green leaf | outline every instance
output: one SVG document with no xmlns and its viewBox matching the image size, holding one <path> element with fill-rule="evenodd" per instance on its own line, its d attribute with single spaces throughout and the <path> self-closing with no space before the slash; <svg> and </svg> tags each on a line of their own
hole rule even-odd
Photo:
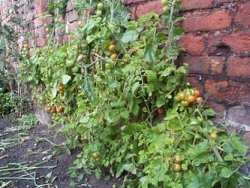
<svg viewBox="0 0 250 188">
<path fill-rule="evenodd" d="M 70 76 L 66 74 L 62 76 L 62 82 L 65 86 L 71 79 L 71 76 Z"/>
<path fill-rule="evenodd" d="M 158 96 L 156 101 L 156 105 L 158 108 L 163 106 L 165 103 L 165 97 L 163 95 L 159 95 L 161 96 Z"/>
<path fill-rule="evenodd" d="M 57 84 L 56 82 L 53 86 L 52 91 L 52 96 L 54 99 L 57 95 Z"/>
<path fill-rule="evenodd" d="M 243 155 L 245 155 L 247 151 L 247 147 L 240 139 L 240 138 L 234 135 L 232 135 L 231 139 L 231 143 L 233 148 L 238 151 Z"/>
<path fill-rule="evenodd" d="M 220 177 L 226 178 L 229 178 L 234 172 L 230 169 L 226 167 L 225 167 L 221 170 Z"/>
<path fill-rule="evenodd" d="M 137 40 L 137 39 L 139 35 L 139 33 L 135 30 L 131 30 L 126 32 L 125 32 L 122 37 L 121 41 L 124 43 L 127 43 L 132 42 L 136 40 Z"/>
<path fill-rule="evenodd" d="M 156 60 L 156 52 L 154 46 L 151 44 L 147 44 L 145 48 L 145 50 L 144 57 L 147 62 L 155 62 Z"/>
<path fill-rule="evenodd" d="M 210 117 L 214 117 L 216 114 L 214 110 L 212 109 L 208 109 L 204 111 L 203 114 L 205 116 Z"/>
</svg>

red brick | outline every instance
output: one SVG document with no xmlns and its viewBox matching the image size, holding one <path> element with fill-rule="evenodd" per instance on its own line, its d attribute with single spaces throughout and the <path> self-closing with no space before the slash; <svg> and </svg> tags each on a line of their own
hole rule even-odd
<svg viewBox="0 0 250 188">
<path fill-rule="evenodd" d="M 213 0 L 182 0 L 182 5 L 181 3 L 182 9 L 187 10 L 197 9 L 208 8 L 212 7 L 213 3 Z"/>
<path fill-rule="evenodd" d="M 207 94 L 208 94 L 210 99 L 215 99 L 218 101 L 226 102 L 230 104 L 233 103 L 245 102 L 249 102 L 250 100 L 250 83 L 235 82 L 226 80 L 219 81 L 211 80 L 207 80 L 205 83 L 205 89 Z"/>
<path fill-rule="evenodd" d="M 34 4 L 36 15 L 39 15 L 43 13 L 47 10 L 48 4 L 48 0 L 35 0 L 34 3 Z"/>
<path fill-rule="evenodd" d="M 221 104 L 211 101 L 208 101 L 208 106 L 213 109 L 216 113 L 216 119 L 220 119 L 224 118 L 225 108 L 225 106 Z"/>
<path fill-rule="evenodd" d="M 205 46 L 205 43 L 203 37 L 199 36 L 196 36 L 192 34 L 186 34 L 188 35 L 184 35 L 180 41 L 180 45 L 184 48 L 187 53 L 194 56 L 199 55 L 201 55 L 204 50 Z"/>
<path fill-rule="evenodd" d="M 250 53 L 250 32 L 240 32 L 238 33 L 234 33 L 230 35 L 226 36 L 223 38 L 223 42 L 228 45 L 232 48 L 234 52 L 239 53 Z"/>
<path fill-rule="evenodd" d="M 250 59 L 249 57 L 243 58 L 235 57 L 231 57 L 228 61 L 227 72 L 228 76 L 243 77 L 250 77 Z"/>
<path fill-rule="evenodd" d="M 68 12 L 73 10 L 75 6 L 76 2 L 76 0 L 69 0 L 67 5 L 66 10 Z"/>
<path fill-rule="evenodd" d="M 34 22 L 35 29 L 36 28 L 37 28 L 41 26 L 48 26 L 52 21 L 52 17 L 46 16 L 43 16 L 35 18 L 33 22 Z"/>
<path fill-rule="evenodd" d="M 208 14 L 194 15 L 193 14 L 191 15 L 186 16 L 186 18 L 183 23 L 183 27 L 185 31 L 189 32 L 194 31 L 211 31 L 215 30 L 224 29 L 230 26 L 231 24 L 232 19 L 230 15 L 227 11 L 223 10 L 219 10 Z"/>
<path fill-rule="evenodd" d="M 44 37 L 38 37 L 40 38 L 36 38 L 36 47 L 44 47 L 47 43 L 47 39 Z"/>
<path fill-rule="evenodd" d="M 135 17 L 139 17 L 146 14 L 150 12 L 154 12 L 160 14 L 163 12 L 162 8 L 162 4 L 160 0 L 156 0 L 154 1 L 149 1 L 145 3 L 141 4 L 138 5 L 135 9 L 134 15 Z"/>
<path fill-rule="evenodd" d="M 198 77 L 193 76 L 189 76 L 187 79 L 187 80 L 192 86 L 193 87 L 197 89 L 202 93 L 203 89 L 202 83 L 199 81 Z"/>
<path fill-rule="evenodd" d="M 66 27 L 67 29 L 66 28 L 66 33 L 70 33 L 75 31 L 79 26 L 79 22 L 78 21 L 74 21 L 76 22 L 68 23 Z"/>
<path fill-rule="evenodd" d="M 210 74 L 208 75 L 221 74 L 223 71 L 224 63 L 225 59 L 223 57 L 211 56 L 213 57 L 204 56 L 194 57 L 190 56 L 186 56 L 185 58 L 184 56 L 183 62 L 189 65 L 189 72 L 192 74 Z"/>
<path fill-rule="evenodd" d="M 66 19 L 67 23 L 71 23 L 77 20 L 78 20 L 79 17 L 78 16 L 77 12 L 75 10 L 68 12 L 66 15 Z"/>
<path fill-rule="evenodd" d="M 238 11 L 236 16 L 235 19 L 236 22 L 247 28 L 250 28 L 250 2 L 246 2 L 248 3 L 241 4 Z"/>
</svg>

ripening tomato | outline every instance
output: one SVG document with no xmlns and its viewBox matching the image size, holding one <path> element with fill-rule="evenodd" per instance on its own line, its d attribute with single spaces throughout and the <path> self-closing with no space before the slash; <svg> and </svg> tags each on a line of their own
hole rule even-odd
<svg viewBox="0 0 250 188">
<path fill-rule="evenodd" d="M 203 100 L 203 98 L 202 97 L 198 97 L 196 100 L 196 101 L 198 104 L 202 104 Z"/>
<path fill-rule="evenodd" d="M 164 7 L 163 5 L 163 11 L 166 12 L 170 9 L 169 8 L 166 4 Z"/>
<path fill-rule="evenodd" d="M 194 103 L 196 100 L 196 98 L 192 95 L 191 95 L 187 97 L 187 102 L 190 104 Z"/>
<path fill-rule="evenodd" d="M 197 89 L 195 89 L 193 93 L 195 97 L 200 97 L 200 91 Z"/>
<path fill-rule="evenodd" d="M 118 55 L 115 53 L 114 52 L 111 56 L 112 61 L 113 60 L 116 60 Z"/>
<path fill-rule="evenodd" d="M 190 105 L 189 104 L 187 101 L 182 101 L 181 104 L 186 107 Z"/>
<path fill-rule="evenodd" d="M 180 155 L 176 155 L 175 154 L 174 159 L 176 163 L 180 163 L 182 161 L 182 157 Z"/>
<path fill-rule="evenodd" d="M 214 132 L 210 133 L 210 137 L 212 140 L 216 140 L 218 138 L 217 131 L 212 131 Z"/>
<path fill-rule="evenodd" d="M 110 52 L 114 52 L 116 50 L 116 46 L 113 44 L 111 44 L 108 49 L 109 49 Z"/>
<path fill-rule="evenodd" d="M 175 163 L 173 169 L 175 172 L 180 172 L 181 170 L 181 165 L 177 163 Z"/>
</svg>

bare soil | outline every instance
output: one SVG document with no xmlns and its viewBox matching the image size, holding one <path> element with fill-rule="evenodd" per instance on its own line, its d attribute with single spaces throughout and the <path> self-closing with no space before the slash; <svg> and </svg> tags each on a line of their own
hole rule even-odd
<svg viewBox="0 0 250 188">
<path fill-rule="evenodd" d="M 55 130 L 49 129 L 46 125 L 38 124 L 28 132 L 28 134 L 23 137 L 21 143 L 9 148 L 5 151 L 0 151 L 0 178 L 4 176 L 4 174 L 1 175 L 1 168 L 6 167 L 7 165 L 16 167 L 17 164 L 23 164 L 30 167 L 35 167 L 34 169 L 19 173 L 13 172 L 12 174 L 8 175 L 10 184 L 5 187 L 10 188 L 34 188 L 38 187 L 57 188 L 70 188 L 70 182 L 73 181 L 70 177 L 68 173 L 69 168 L 74 160 L 76 156 L 77 152 L 68 152 L 65 148 L 64 137 L 56 132 Z M 91 176 L 84 180 L 87 182 L 81 182 L 78 186 L 76 185 L 73 187 L 80 187 L 85 188 L 89 187 L 94 188 L 111 188 L 114 182 L 112 181 L 98 180 L 94 177 Z M 0 139 L 13 138 L 19 135 L 18 133 L 9 131 L 16 125 L 12 125 L 6 121 L 0 120 Z M 20 178 L 21 177 L 26 177 L 31 178 L 26 174 L 31 174 L 36 178 L 27 180 Z M 17 179 L 18 176 L 20 179 Z"/>
</svg>

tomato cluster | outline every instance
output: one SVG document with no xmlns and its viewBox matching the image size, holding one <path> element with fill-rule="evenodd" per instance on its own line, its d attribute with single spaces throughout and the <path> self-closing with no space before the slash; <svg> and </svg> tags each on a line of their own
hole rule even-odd
<svg viewBox="0 0 250 188">
<path fill-rule="evenodd" d="M 110 52 L 111 56 L 110 57 L 113 61 L 117 59 L 118 56 L 117 51 L 117 47 L 114 41 L 112 41 L 108 47 L 108 51 Z"/>
<path fill-rule="evenodd" d="M 103 14 L 104 4 L 102 3 L 98 3 L 97 5 L 96 14 L 97 16 L 101 16 Z"/>
<path fill-rule="evenodd" d="M 176 100 L 182 104 L 184 106 L 190 106 L 196 103 L 197 104 L 202 104 L 203 100 L 203 98 L 202 98 L 199 90 L 197 89 L 186 89 L 186 90 L 179 92 L 177 96 L 176 95 Z"/>
<path fill-rule="evenodd" d="M 46 107 L 46 111 L 54 114 L 59 114 L 64 113 L 64 107 L 60 106 L 53 106 L 55 105 Z"/>
<path fill-rule="evenodd" d="M 181 164 L 183 159 L 182 156 L 181 156 L 177 154 L 177 156 L 176 154 L 173 158 L 173 168 L 174 172 L 179 172 L 183 169 L 182 168 Z"/>
</svg>

